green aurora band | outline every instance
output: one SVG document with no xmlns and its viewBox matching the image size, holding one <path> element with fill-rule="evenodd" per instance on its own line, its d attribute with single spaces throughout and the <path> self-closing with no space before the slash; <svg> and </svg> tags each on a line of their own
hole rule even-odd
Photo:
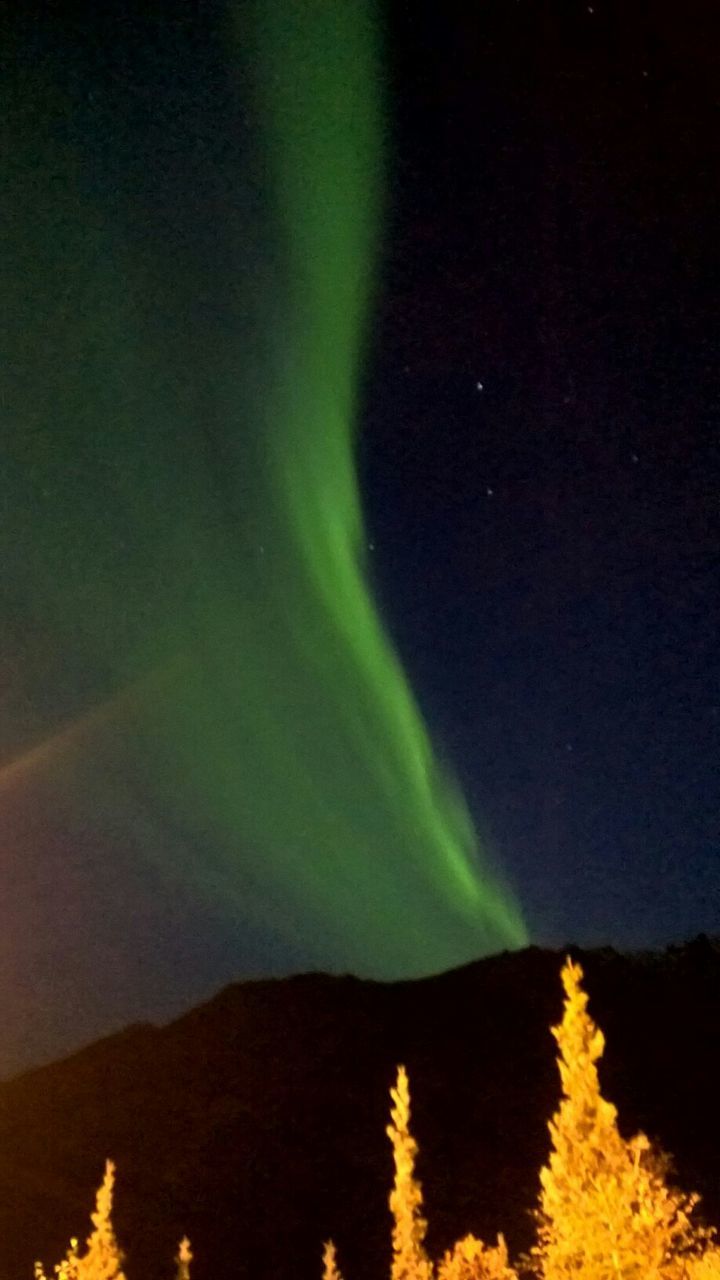
<svg viewBox="0 0 720 1280">
<path fill-rule="evenodd" d="M 117 228 L 88 179 L 87 145 L 56 125 L 76 108 L 46 83 L 15 116 L 19 141 L 13 185 L 18 339 L 6 398 L 11 426 L 3 455 L 5 635 L 22 633 L 25 684 L 5 725 L 5 759 L 52 757 L 71 825 L 91 811 L 99 831 L 121 832 L 161 869 L 224 909 L 238 928 L 267 929 L 315 966 L 386 978 L 434 972 L 527 939 L 514 897 L 482 854 L 460 789 L 434 759 L 427 730 L 367 587 L 364 532 L 355 462 L 358 385 L 370 304 L 381 207 L 382 129 L 377 29 L 371 3 L 258 0 L 227 32 L 232 58 L 251 82 L 257 154 L 264 157 L 262 253 L 233 249 L 246 268 L 226 310 L 236 321 L 204 337 L 195 318 L 192 343 L 172 332 L 176 313 L 193 314 L 197 276 L 156 284 L 163 269 Z M 66 728 L 89 720 L 77 743 Z"/>
</svg>

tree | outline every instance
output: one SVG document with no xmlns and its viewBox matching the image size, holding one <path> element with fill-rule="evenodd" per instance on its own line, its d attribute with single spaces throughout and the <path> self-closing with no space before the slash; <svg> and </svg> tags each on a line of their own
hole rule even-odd
<svg viewBox="0 0 720 1280">
<path fill-rule="evenodd" d="M 107 1160 L 105 1166 L 103 1180 L 96 1194 L 96 1207 L 91 1216 L 93 1230 L 87 1240 L 85 1252 L 79 1255 L 77 1239 L 72 1239 L 66 1257 L 54 1268 L 58 1280 L 126 1280 L 122 1269 L 123 1257 L 116 1239 L 111 1219 L 115 1171 L 114 1162 Z M 41 1263 L 35 1263 L 35 1280 L 48 1280 Z"/>
<path fill-rule="evenodd" d="M 700 1256 L 690 1259 L 687 1266 L 687 1274 L 688 1280 L 720 1280 L 720 1246 L 709 1244 Z"/>
<path fill-rule="evenodd" d="M 342 1280 L 342 1275 L 337 1265 L 336 1256 L 336 1248 L 333 1240 L 328 1240 L 323 1247 L 323 1280 Z"/>
<path fill-rule="evenodd" d="M 115 1166 L 112 1161 L 106 1160 L 103 1180 L 97 1192 L 95 1211 L 90 1215 L 94 1229 L 88 1239 L 85 1253 L 77 1259 L 77 1280 L 125 1280 L 122 1268 L 123 1258 L 117 1243 L 111 1218 L 115 1175 Z"/>
<path fill-rule="evenodd" d="M 498 1235 L 497 1246 L 489 1247 L 471 1234 L 456 1242 L 451 1251 L 446 1252 L 438 1267 L 438 1280 L 517 1280 L 517 1275 L 509 1263 L 507 1249 L 503 1235 Z"/>
<path fill-rule="evenodd" d="M 190 1242 L 187 1236 L 184 1236 L 180 1242 L 178 1248 L 178 1253 L 175 1260 L 176 1264 L 176 1280 L 190 1280 L 190 1266 L 193 1258 Z"/>
<path fill-rule="evenodd" d="M 396 1084 L 391 1090 L 391 1122 L 386 1131 L 392 1143 L 395 1172 L 394 1183 L 389 1199 L 390 1210 L 393 1216 L 391 1280 L 432 1280 L 432 1266 L 424 1248 L 424 1241 L 427 1225 L 422 1213 L 423 1202 L 421 1185 L 416 1179 L 414 1171 L 418 1147 L 410 1132 L 410 1101 L 408 1077 L 404 1066 L 399 1066 Z"/>
<path fill-rule="evenodd" d="M 618 1131 L 616 1107 L 602 1097 L 596 1065 L 604 1050 L 604 1038 L 587 1013 L 587 997 L 581 986 L 582 968 L 568 959 L 561 972 L 565 998 L 562 1022 L 552 1030 L 559 1048 L 558 1061 L 562 1086 L 562 1102 L 549 1124 L 552 1146 L 548 1165 L 542 1169 L 537 1243 L 530 1256 L 534 1267 L 543 1280 L 676 1280 L 685 1273 L 685 1262 L 700 1251 L 708 1235 L 690 1223 L 697 1198 L 673 1190 L 666 1184 L 667 1162 L 656 1153 L 642 1133 L 626 1142 Z"/>
</svg>

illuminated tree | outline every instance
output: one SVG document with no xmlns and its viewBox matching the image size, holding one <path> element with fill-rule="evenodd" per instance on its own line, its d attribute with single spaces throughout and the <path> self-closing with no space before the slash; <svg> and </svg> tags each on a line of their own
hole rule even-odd
<svg viewBox="0 0 720 1280">
<path fill-rule="evenodd" d="M 509 1263 L 507 1249 L 503 1236 L 499 1235 L 496 1247 L 489 1247 L 470 1234 L 456 1243 L 451 1251 L 446 1252 L 438 1267 L 438 1280 L 517 1280 L 516 1273 Z"/>
<path fill-rule="evenodd" d="M 336 1248 L 332 1240 L 325 1242 L 323 1249 L 323 1280 L 342 1280 L 342 1275 L 337 1265 L 336 1256 Z"/>
<path fill-rule="evenodd" d="M 54 1269 L 57 1280 L 126 1280 L 122 1269 L 123 1257 L 116 1240 L 111 1217 L 115 1171 L 114 1162 L 107 1160 L 103 1180 L 97 1192 L 95 1210 L 91 1215 L 93 1230 L 87 1240 L 85 1252 L 79 1256 L 77 1239 L 72 1239 L 66 1257 Z M 35 1263 L 35 1280 L 48 1280 L 41 1263 Z"/>
<path fill-rule="evenodd" d="M 182 1240 L 180 1241 L 176 1258 L 176 1280 L 190 1280 L 190 1265 L 192 1261 L 192 1251 L 188 1237 L 184 1236 Z"/>
<path fill-rule="evenodd" d="M 701 1255 L 688 1261 L 687 1268 L 687 1274 L 688 1280 L 720 1280 L 720 1248 L 710 1243 Z"/>
<path fill-rule="evenodd" d="M 392 1143 L 395 1171 L 394 1183 L 389 1200 L 390 1209 L 393 1216 L 391 1280 L 432 1280 L 432 1266 L 424 1248 L 426 1222 L 422 1214 L 422 1188 L 415 1176 L 414 1169 L 418 1147 L 410 1132 L 410 1100 L 408 1078 L 404 1066 L 399 1066 L 395 1088 L 391 1088 L 391 1122 L 386 1131 Z"/>
<path fill-rule="evenodd" d="M 115 1172 L 114 1162 L 107 1160 L 105 1166 L 104 1176 L 96 1197 L 96 1209 L 90 1216 L 94 1229 L 88 1239 L 85 1253 L 77 1259 L 77 1280 L 125 1280 L 122 1268 L 123 1259 L 116 1240 L 111 1218 Z"/>
<path fill-rule="evenodd" d="M 666 1186 L 666 1162 L 654 1152 L 643 1133 L 625 1142 L 618 1129 L 616 1108 L 602 1097 L 596 1065 L 604 1049 L 604 1037 L 588 1015 L 580 965 L 568 960 L 561 973 L 565 996 L 563 1019 L 553 1031 L 559 1049 L 558 1062 L 562 1085 L 562 1101 L 549 1126 L 553 1145 L 548 1164 L 541 1172 L 538 1242 L 530 1257 L 538 1274 L 545 1280 L 675 1280 L 684 1274 L 684 1260 L 699 1251 L 708 1236 L 689 1221 L 698 1197 L 684 1195 Z"/>
</svg>

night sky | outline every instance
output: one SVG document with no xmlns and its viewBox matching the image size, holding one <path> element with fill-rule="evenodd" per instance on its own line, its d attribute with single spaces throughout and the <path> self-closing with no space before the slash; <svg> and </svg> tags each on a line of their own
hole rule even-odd
<svg viewBox="0 0 720 1280">
<path fill-rule="evenodd" d="M 9 101 L 3 219 L 9 227 L 3 388 L 0 823 L 4 865 L 0 1070 L 11 1071 L 138 1018 L 170 1016 L 232 979 L 321 967 L 390 977 L 430 971 L 523 941 L 649 947 L 720 929 L 718 790 L 718 233 L 720 205 L 718 16 L 711 1 L 619 0 L 384 5 L 374 25 L 371 7 L 301 5 L 256 4 L 140 5 L 114 0 L 100 10 L 66 5 L 4 19 Z M 302 35 L 302 15 L 331 14 L 322 37 Z M 387 636 L 366 601 L 362 576 L 370 581 Z M 356 453 L 364 525 L 349 459 Z"/>
<path fill-rule="evenodd" d="M 380 595 L 431 719 L 460 772 L 474 811 L 487 823 L 517 884 L 533 938 L 645 946 L 719 927 L 718 764 L 718 220 L 719 204 L 717 11 L 701 2 L 682 9 L 661 3 L 495 4 L 444 6 L 441 20 L 426 6 L 393 10 L 397 131 L 393 212 L 363 454 Z"/>
</svg>

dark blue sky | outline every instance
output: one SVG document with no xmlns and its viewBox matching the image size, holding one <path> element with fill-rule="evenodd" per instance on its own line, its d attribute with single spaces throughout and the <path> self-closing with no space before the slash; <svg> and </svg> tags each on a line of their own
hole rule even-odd
<svg viewBox="0 0 720 1280">
<path fill-rule="evenodd" d="M 363 454 L 377 578 L 386 613 L 433 722 L 520 891 L 534 936 L 642 946 L 717 928 L 720 920 L 720 828 L 718 824 L 718 378 L 718 59 L 707 39 L 715 21 L 708 5 L 530 3 L 479 5 L 391 9 L 397 115 L 392 219 Z"/>
</svg>

